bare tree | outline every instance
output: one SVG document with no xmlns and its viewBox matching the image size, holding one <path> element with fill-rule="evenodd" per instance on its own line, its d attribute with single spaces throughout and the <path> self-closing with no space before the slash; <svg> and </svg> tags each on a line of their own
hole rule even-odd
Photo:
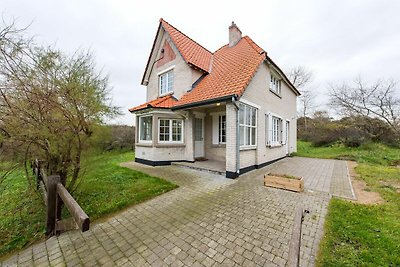
<svg viewBox="0 0 400 267">
<path fill-rule="evenodd" d="M 371 84 L 369 84 L 359 78 L 351 84 L 343 84 L 339 86 L 331 86 L 330 91 L 330 105 L 338 110 L 337 111 L 347 116 L 358 115 L 381 119 L 387 123 L 395 132 L 400 133 L 400 100 L 399 91 L 400 89 L 395 81 L 391 80 L 378 80 Z"/>
<path fill-rule="evenodd" d="M 314 102 L 315 94 L 312 88 L 310 88 L 313 79 L 313 75 L 311 71 L 307 70 L 304 66 L 298 66 L 293 68 L 288 71 L 288 78 L 296 88 L 300 91 L 301 95 L 298 99 L 299 101 L 299 113 L 304 119 L 304 124 L 305 130 L 307 127 L 307 116 L 312 112 L 315 107 Z"/>
<path fill-rule="evenodd" d="M 24 155 L 22 162 L 25 166 L 27 177 L 29 177 L 26 165 L 27 159 L 38 158 L 46 161 L 48 172 L 54 174 L 59 174 L 63 183 L 70 191 L 74 189 L 81 167 L 81 156 L 87 141 L 91 136 L 93 125 L 102 122 L 103 118 L 115 114 L 117 110 L 109 104 L 107 77 L 97 72 L 92 57 L 90 53 L 77 53 L 72 56 L 68 56 L 53 48 L 44 48 L 36 45 L 29 39 L 25 39 L 22 35 L 22 31 L 17 29 L 12 25 L 0 27 L 0 129 L 10 142 L 23 147 Z"/>
</svg>

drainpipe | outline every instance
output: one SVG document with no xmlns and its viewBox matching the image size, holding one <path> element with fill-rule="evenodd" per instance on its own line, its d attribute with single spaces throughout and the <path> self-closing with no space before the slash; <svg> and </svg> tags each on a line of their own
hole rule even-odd
<svg viewBox="0 0 400 267">
<path fill-rule="evenodd" d="M 240 109 L 236 102 L 236 97 L 234 96 L 232 96 L 232 102 L 236 108 L 237 112 L 236 121 L 236 132 L 237 136 L 236 141 L 236 172 L 239 176 L 240 174 L 240 135 L 239 116 L 239 111 Z"/>
</svg>

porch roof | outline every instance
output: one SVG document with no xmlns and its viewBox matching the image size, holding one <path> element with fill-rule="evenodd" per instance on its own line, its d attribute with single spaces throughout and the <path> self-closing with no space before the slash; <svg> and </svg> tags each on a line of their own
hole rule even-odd
<svg viewBox="0 0 400 267">
<path fill-rule="evenodd" d="M 173 105 L 173 104 L 177 102 L 177 100 L 171 94 L 161 97 L 157 98 L 135 107 L 129 109 L 130 112 L 134 112 L 149 108 L 159 108 L 170 109 Z"/>
</svg>

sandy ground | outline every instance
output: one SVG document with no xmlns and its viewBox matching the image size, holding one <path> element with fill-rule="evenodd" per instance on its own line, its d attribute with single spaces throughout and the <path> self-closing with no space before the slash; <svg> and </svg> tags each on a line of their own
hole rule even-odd
<svg viewBox="0 0 400 267">
<path fill-rule="evenodd" d="M 366 183 L 359 176 L 355 171 L 355 167 L 357 166 L 357 163 L 353 161 L 348 161 L 349 172 L 351 179 L 353 187 L 357 200 L 353 201 L 354 202 L 362 204 L 366 204 L 370 205 L 375 204 L 380 204 L 384 202 L 383 198 L 382 198 L 378 192 L 370 191 L 368 191 L 368 187 Z"/>
</svg>

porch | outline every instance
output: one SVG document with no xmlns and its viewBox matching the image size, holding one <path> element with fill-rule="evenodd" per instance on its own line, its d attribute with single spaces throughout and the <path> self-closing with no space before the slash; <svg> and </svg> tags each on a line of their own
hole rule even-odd
<svg viewBox="0 0 400 267">
<path fill-rule="evenodd" d="M 224 175 L 225 177 L 226 169 L 226 165 L 225 161 L 219 160 L 197 160 L 193 163 L 189 162 L 172 162 L 171 164 L 186 168 L 210 172 L 213 173 L 220 175 Z"/>
</svg>

